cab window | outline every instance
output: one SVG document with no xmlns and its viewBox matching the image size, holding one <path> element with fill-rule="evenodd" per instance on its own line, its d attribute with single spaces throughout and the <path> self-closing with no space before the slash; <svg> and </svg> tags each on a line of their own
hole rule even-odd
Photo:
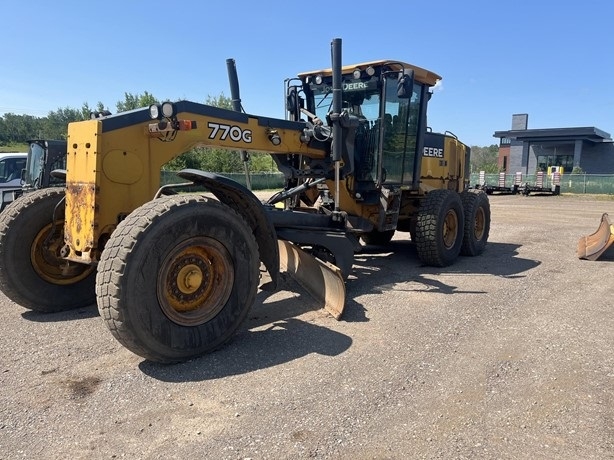
<svg viewBox="0 0 614 460">
<path fill-rule="evenodd" d="M 21 172 L 25 167 L 26 162 L 26 158 L 6 158 L 1 160 L 0 161 L 0 183 L 6 183 L 21 178 Z"/>
</svg>

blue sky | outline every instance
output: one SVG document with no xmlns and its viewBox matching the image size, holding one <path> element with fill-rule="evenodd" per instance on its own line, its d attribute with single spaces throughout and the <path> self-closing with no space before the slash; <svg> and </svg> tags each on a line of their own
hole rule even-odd
<svg viewBox="0 0 614 460">
<path fill-rule="evenodd" d="M 387 0 L 379 2 L 302 2 L 280 1 L 241 2 L 108 0 L 104 2 L 82 1 L 26 1 L 2 2 L 2 33 L 4 41 L 0 74 L 0 115 L 8 112 L 41 116 L 63 107 L 79 108 L 86 102 L 93 108 L 100 101 L 112 111 L 125 92 L 134 94 L 148 91 L 161 100 L 187 99 L 203 103 L 209 96 L 230 95 L 225 59 L 236 59 L 243 106 L 247 113 L 283 118 L 283 80 L 301 72 L 330 66 L 330 45 L 332 38 L 342 38 L 344 65 L 378 59 L 402 60 L 432 70 L 443 77 L 429 105 L 429 125 L 436 131 L 452 131 L 466 144 L 482 146 L 496 143 L 493 132 L 510 129 L 513 113 L 529 113 L 529 128 L 594 126 L 614 135 L 614 2 L 610 0 L 587 0 L 580 2 L 542 0 L 506 2 L 478 0 L 426 2 Z"/>
</svg>

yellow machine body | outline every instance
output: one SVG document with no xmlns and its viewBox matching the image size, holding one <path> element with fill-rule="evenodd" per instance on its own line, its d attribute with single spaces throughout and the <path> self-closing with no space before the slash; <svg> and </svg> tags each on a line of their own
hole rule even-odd
<svg viewBox="0 0 614 460">
<path fill-rule="evenodd" d="M 104 130 L 105 120 L 95 119 L 69 124 L 67 156 L 66 211 L 65 241 L 70 248 L 69 260 L 90 263 L 97 261 L 105 239 L 122 219 L 139 206 L 152 199 L 160 187 L 160 171 L 162 166 L 175 157 L 197 146 L 205 146 L 252 151 L 267 151 L 274 153 L 305 155 L 314 158 L 324 158 L 326 150 L 312 148 L 301 140 L 302 132 L 298 128 L 290 129 L 267 122 L 268 118 L 259 118 L 230 111 L 186 102 L 187 106 L 206 107 L 205 114 L 195 113 L 178 113 L 177 117 L 195 123 L 196 128 L 182 131 L 171 141 L 163 141 L 164 134 L 149 131 L 155 120 L 142 116 L 147 109 L 137 111 L 143 120 L 139 123 L 129 123 Z M 281 142 L 275 146 L 270 139 L 274 133 Z"/>
<path fill-rule="evenodd" d="M 467 186 L 469 175 L 469 165 L 470 151 L 469 147 L 461 142 L 452 134 L 427 133 L 425 144 L 423 152 L 421 171 L 421 185 L 425 190 L 436 189 L 447 189 L 462 192 Z"/>
<path fill-rule="evenodd" d="M 342 66 L 340 38 L 332 41 L 332 68 L 302 73 L 286 82 L 285 119 L 243 114 L 238 95 L 238 80 L 228 60 L 233 110 L 187 101 L 170 102 L 68 124 L 65 190 L 37 190 L 20 212 L 13 212 L 0 237 L 4 263 L 29 259 L 18 280 L 0 270 L 0 284 L 13 299 L 37 311 L 59 311 L 96 303 L 112 334 L 125 346 L 145 359 L 175 363 L 214 350 L 230 339 L 245 320 L 259 290 L 273 292 L 282 285 L 284 271 L 338 320 L 345 308 L 345 281 L 352 273 L 355 253 L 365 244 L 387 245 L 397 231 L 408 233 L 423 264 L 442 267 L 453 263 L 459 255 L 477 256 L 485 249 L 490 224 L 490 207 L 484 191 L 466 190 L 470 149 L 450 133 L 431 133 L 427 125 L 427 105 L 439 75 L 402 61 L 380 60 Z M 284 176 L 285 186 L 264 203 L 244 185 L 215 173 L 188 168 L 176 173 L 185 183 L 160 185 L 160 169 L 173 158 L 200 146 L 242 152 L 268 152 Z M 33 227 L 31 244 L 11 244 L 27 226 Z"/>
</svg>

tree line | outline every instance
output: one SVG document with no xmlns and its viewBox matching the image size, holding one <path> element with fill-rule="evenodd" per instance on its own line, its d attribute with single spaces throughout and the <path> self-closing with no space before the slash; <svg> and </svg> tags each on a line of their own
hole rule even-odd
<svg viewBox="0 0 614 460">
<path fill-rule="evenodd" d="M 26 145 L 29 140 L 38 139 L 66 139 L 67 135 L 68 123 L 90 119 L 93 112 L 113 112 L 101 102 L 97 102 L 96 107 L 92 108 L 85 102 L 80 109 L 68 107 L 49 112 L 45 117 L 7 113 L 0 117 L 0 146 Z M 244 172 L 244 163 L 239 152 L 212 148 L 198 147 L 175 158 L 165 165 L 163 169 L 174 171 L 186 168 L 191 168 L 224 173 Z M 150 93 L 146 91 L 141 94 L 125 93 L 124 98 L 116 103 L 116 113 L 123 112 L 156 104 L 161 102 Z M 249 157 L 249 169 L 254 172 L 267 172 L 278 171 L 270 155 L 263 153 L 251 153 Z M 208 96 L 205 104 L 232 110 L 232 100 L 222 94 L 217 97 Z"/>
<path fill-rule="evenodd" d="M 490 174 L 501 172 L 498 161 L 499 151 L 498 145 L 492 144 L 492 145 L 483 147 L 473 146 L 471 148 L 471 155 L 470 160 L 471 172 L 485 171 L 485 173 Z"/>
<path fill-rule="evenodd" d="M 32 139 L 66 139 L 68 123 L 90 119 L 92 112 L 101 112 L 110 110 L 102 102 L 98 102 L 95 108 L 91 108 L 88 103 L 84 103 L 80 109 L 66 107 L 50 112 L 44 117 L 35 117 L 31 115 L 20 115 L 12 113 L 5 113 L 0 119 L 0 145 L 23 144 Z M 158 102 L 156 98 L 147 91 L 142 94 L 125 93 L 125 99 L 116 103 L 117 112 L 121 112 L 147 106 Z"/>
<path fill-rule="evenodd" d="M 102 102 L 98 102 L 93 109 L 85 102 L 80 109 L 66 107 L 51 111 L 44 117 L 6 113 L 0 117 L 0 146 L 22 145 L 33 139 L 66 139 L 68 123 L 90 119 L 93 112 L 110 111 Z M 212 148 L 198 147 L 170 161 L 163 169 L 176 170 L 191 168 L 226 173 L 244 172 L 244 164 L 239 152 Z M 499 173 L 498 160 L 498 145 L 492 145 L 484 147 L 471 146 L 471 172 L 483 171 L 487 173 Z M 115 103 L 116 113 L 123 112 L 160 103 L 150 92 L 142 93 L 124 93 L 124 99 Z M 249 169 L 254 172 L 267 172 L 278 171 L 270 155 L 263 153 L 251 153 L 249 157 Z M 232 100 L 221 93 L 218 97 L 208 96 L 204 104 L 232 110 Z"/>
</svg>

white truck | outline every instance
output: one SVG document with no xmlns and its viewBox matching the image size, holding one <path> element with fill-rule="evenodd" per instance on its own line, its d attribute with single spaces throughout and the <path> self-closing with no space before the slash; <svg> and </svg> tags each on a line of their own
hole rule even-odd
<svg viewBox="0 0 614 460">
<path fill-rule="evenodd" d="M 20 195 L 22 190 L 22 171 L 26 168 L 27 153 L 15 152 L 13 153 L 0 153 L 0 190 L 2 197 L 0 204 L 0 211 L 4 209 L 6 205 L 13 201 L 16 197 Z"/>
</svg>

